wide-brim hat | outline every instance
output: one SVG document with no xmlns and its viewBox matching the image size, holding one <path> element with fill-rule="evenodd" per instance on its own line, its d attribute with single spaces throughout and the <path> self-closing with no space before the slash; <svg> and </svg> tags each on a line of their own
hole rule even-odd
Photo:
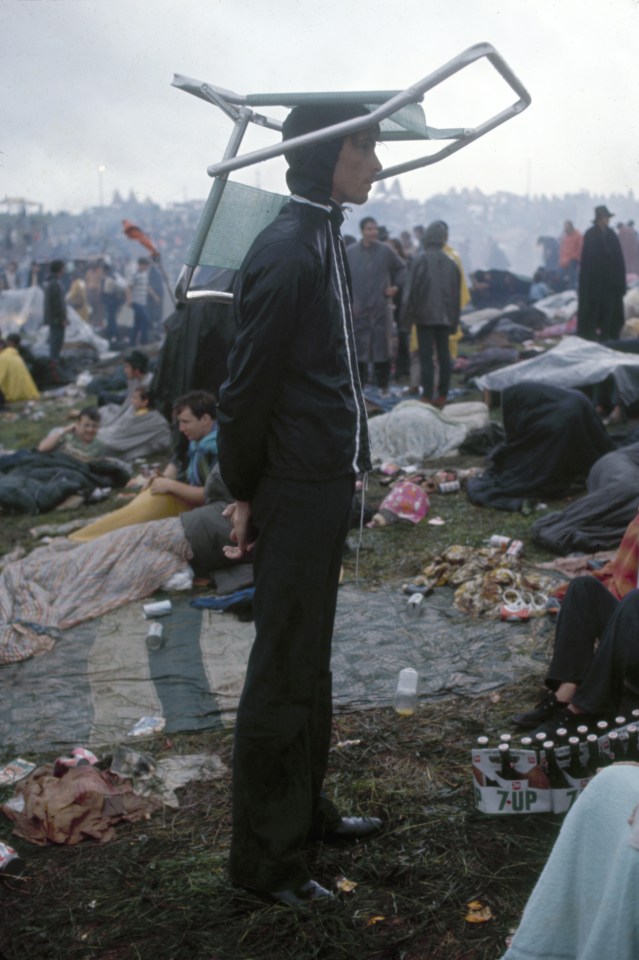
<svg viewBox="0 0 639 960">
<path fill-rule="evenodd" d="M 595 207 L 595 222 L 601 217 L 612 217 L 616 215 L 609 211 L 606 205 L 599 205 Z"/>
</svg>

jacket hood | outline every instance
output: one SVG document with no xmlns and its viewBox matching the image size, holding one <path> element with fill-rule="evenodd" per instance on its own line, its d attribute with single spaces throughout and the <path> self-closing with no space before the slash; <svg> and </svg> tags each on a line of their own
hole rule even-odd
<svg viewBox="0 0 639 960">
<path fill-rule="evenodd" d="M 315 202 L 328 204 L 332 188 L 334 171 L 344 138 L 340 137 L 284 153 L 289 167 L 286 176 L 287 184 L 291 193 L 299 195 Z M 367 115 L 369 112 L 364 106 L 356 104 L 329 104 L 325 105 L 303 105 L 294 108 L 283 123 L 283 141 L 354 118 Z"/>
<path fill-rule="evenodd" d="M 446 244 L 447 234 L 446 228 L 441 222 L 432 222 L 426 229 L 423 236 L 422 243 L 423 247 L 432 246 L 442 247 Z"/>
</svg>

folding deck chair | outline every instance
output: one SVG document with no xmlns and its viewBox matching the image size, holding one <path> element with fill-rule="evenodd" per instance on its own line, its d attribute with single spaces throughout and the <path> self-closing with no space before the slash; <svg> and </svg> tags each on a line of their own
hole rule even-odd
<svg viewBox="0 0 639 960">
<path fill-rule="evenodd" d="M 231 301 L 234 276 L 255 236 L 276 217 L 288 197 L 245 185 L 228 179 L 230 173 L 296 149 L 334 137 L 350 135 L 377 123 L 382 141 L 450 141 L 433 152 L 383 169 L 375 179 L 380 180 L 439 162 L 524 110 L 531 102 L 530 95 L 506 63 L 490 44 L 480 43 L 469 48 L 423 79 L 402 91 L 373 91 L 257 94 L 242 95 L 176 74 L 172 85 L 217 106 L 233 121 L 233 129 L 222 160 L 206 168 L 213 183 L 176 286 L 176 298 L 182 301 L 204 298 L 220 302 Z M 475 127 L 436 129 L 428 125 L 421 103 L 426 92 L 473 63 L 485 58 L 517 96 L 516 101 Z M 337 104 L 362 104 L 370 110 L 369 114 L 336 124 L 289 140 L 237 155 L 249 123 L 281 132 L 282 122 L 258 113 L 255 108 L 274 106 L 290 108 L 304 104 Z"/>
</svg>

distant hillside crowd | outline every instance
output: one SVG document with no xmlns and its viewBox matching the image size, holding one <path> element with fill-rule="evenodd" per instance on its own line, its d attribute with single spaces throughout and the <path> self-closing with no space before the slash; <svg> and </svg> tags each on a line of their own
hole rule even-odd
<svg viewBox="0 0 639 960">
<path fill-rule="evenodd" d="M 524 196 L 503 192 L 487 195 L 478 190 L 452 190 L 421 201 L 404 198 L 398 180 L 387 184 L 382 180 L 367 204 L 349 214 L 343 230 L 359 238 L 359 220 L 364 216 L 372 216 L 393 236 L 439 219 L 448 222 L 451 242 L 460 254 L 467 273 L 480 269 L 505 269 L 531 277 L 544 260 L 540 236 L 559 238 L 565 220 L 571 220 L 582 233 L 592 223 L 594 206 L 604 203 L 615 213 L 612 226 L 618 222 L 639 221 L 639 203 L 632 192 L 603 196 L 582 192 L 560 196 Z M 160 251 L 169 279 L 175 281 L 195 231 L 204 200 L 176 203 L 163 208 L 149 200 L 138 202 L 132 193 L 126 200 L 116 193 L 110 205 L 90 209 L 78 214 L 32 212 L 29 206 L 13 205 L 7 213 L 0 213 L 0 269 L 13 261 L 17 262 L 25 279 L 29 274 L 32 261 L 47 261 L 55 257 L 70 260 L 107 256 L 120 265 L 136 258 L 143 250 L 122 233 L 122 220 L 127 218 L 149 234 Z"/>
</svg>

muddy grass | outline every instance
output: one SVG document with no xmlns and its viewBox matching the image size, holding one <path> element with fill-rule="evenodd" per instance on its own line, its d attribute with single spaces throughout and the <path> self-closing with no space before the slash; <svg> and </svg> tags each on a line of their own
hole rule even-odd
<svg viewBox="0 0 639 960">
<path fill-rule="evenodd" d="M 400 720 L 390 709 L 340 714 L 335 718 L 334 742 L 361 741 L 350 746 L 333 749 L 327 789 L 344 810 L 381 815 L 387 826 L 376 840 L 347 846 L 309 845 L 308 858 L 314 877 L 331 886 L 342 876 L 358 884 L 353 893 L 340 895 L 336 903 L 301 913 L 266 904 L 228 884 L 225 873 L 230 827 L 229 778 L 180 790 L 181 809 L 152 817 L 146 823 L 119 827 L 116 841 L 103 845 L 85 843 L 77 847 L 36 847 L 14 840 L 27 861 L 24 878 L 2 880 L 3 921 L 0 948 L 8 960 L 89 960 L 311 960 L 463 960 L 496 960 L 555 837 L 559 819 L 551 816 L 490 818 L 474 810 L 468 749 L 480 731 L 498 732 L 521 695 L 516 687 L 502 693 L 499 700 L 453 700 L 422 707 L 414 717 Z M 208 733 L 193 737 L 157 738 L 150 749 L 156 754 L 210 750 L 230 762 L 231 736 Z M 479 926 L 465 922 L 467 902 L 477 897 L 490 906 L 494 919 Z M 11 842 L 7 822 L 1 822 L 0 839 Z"/>
<path fill-rule="evenodd" d="M 179 792 L 181 806 L 139 824 L 119 826 L 116 840 L 103 845 L 86 842 L 77 847 L 37 847 L 11 837 L 9 821 L 0 817 L 0 841 L 12 843 L 24 857 L 26 868 L 22 879 L 0 878 L 3 919 L 0 930 L 0 960 L 309 960 L 494 960 L 503 955 L 505 939 L 517 920 L 556 835 L 560 819 L 550 815 L 489 817 L 475 811 L 468 753 L 477 735 L 510 729 L 509 714 L 538 694 L 539 677 L 523 677 L 520 682 L 489 697 L 448 700 L 422 706 L 413 718 L 399 719 L 390 708 L 337 714 L 327 790 L 344 811 L 382 816 L 387 826 L 378 839 L 349 846 L 309 845 L 308 856 L 314 878 L 329 886 L 342 876 L 356 884 L 354 891 L 318 908 L 301 912 L 263 903 L 250 894 L 231 888 L 226 877 L 230 824 L 230 779 L 188 786 Z M 418 574 L 431 557 L 454 542 L 479 546 L 494 532 L 524 540 L 527 559 L 551 559 L 531 544 L 527 533 L 534 517 L 471 507 L 464 494 L 433 496 L 430 515 L 443 518 L 444 525 L 397 526 L 363 532 L 358 570 L 363 585 Z M 155 738 L 144 747 L 157 756 L 211 751 L 230 764 L 231 736 L 226 731 Z M 0 553 L 8 552 L 18 541 L 33 547 L 27 530 L 40 522 L 63 522 L 79 514 L 55 513 L 40 517 L 0 519 Z M 489 906 L 494 919 L 480 925 L 466 922 L 466 904 L 477 897 Z M 34 434 L 32 422 L 12 421 L 10 437 L 2 424 L 4 446 Z M 352 531 L 345 565 L 347 578 L 354 576 L 357 533 Z M 385 490 L 373 483 L 370 501 L 377 503 Z M 457 467 L 479 464 L 478 457 L 452 461 Z M 44 426 L 59 421 L 59 411 L 50 410 Z M 88 510 L 86 515 L 104 512 L 104 503 Z M 338 749 L 342 741 L 360 741 Z M 0 760 L 11 759 L 0 747 Z"/>
</svg>

